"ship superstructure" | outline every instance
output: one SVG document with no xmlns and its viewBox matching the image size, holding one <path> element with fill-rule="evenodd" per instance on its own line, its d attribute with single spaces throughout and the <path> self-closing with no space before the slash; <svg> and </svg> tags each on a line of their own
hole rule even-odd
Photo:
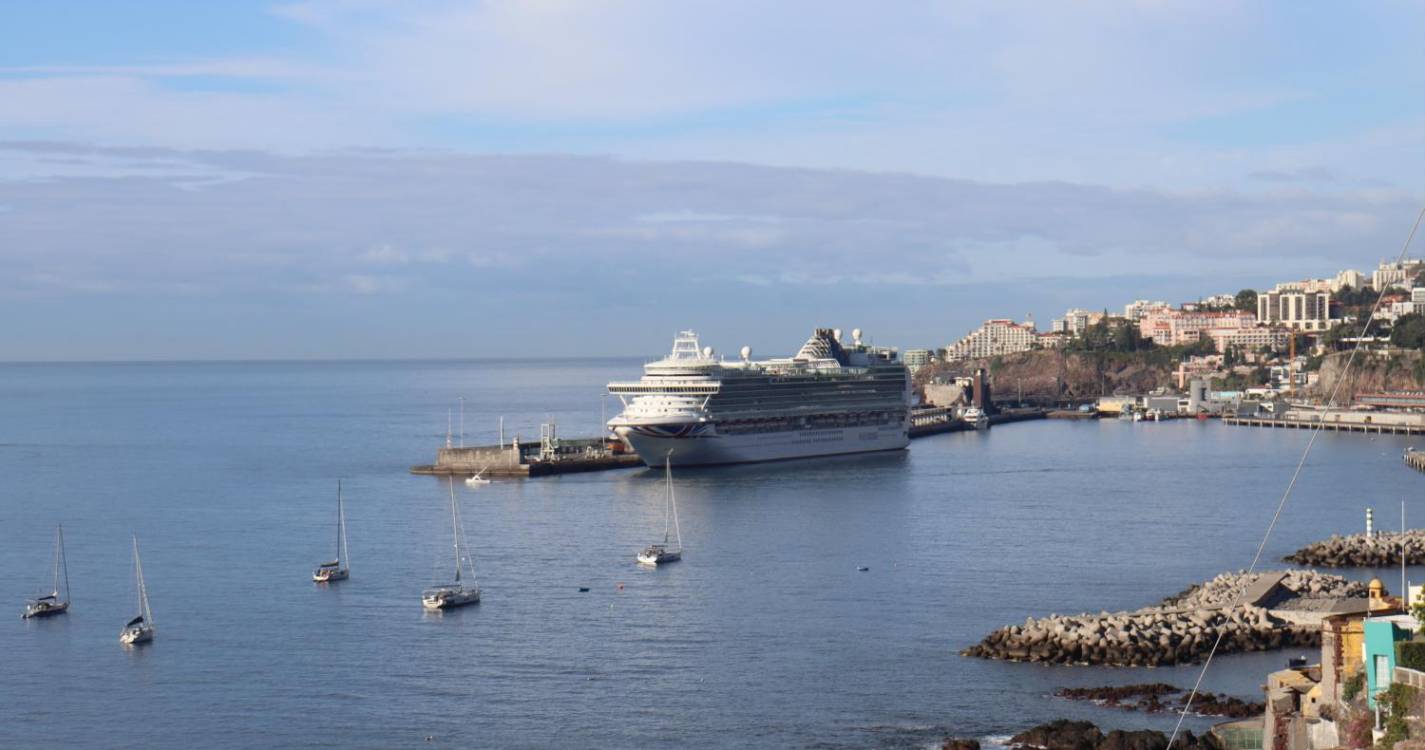
<svg viewBox="0 0 1425 750">
<path fill-rule="evenodd" d="M 720 359 L 711 347 L 701 348 L 696 333 L 684 330 L 676 338 L 670 355 L 645 365 L 643 378 L 636 382 L 612 382 L 607 388 L 623 402 L 623 412 L 608 422 L 608 427 L 632 446 L 649 466 L 669 460 L 675 465 L 737 463 L 814 456 L 903 449 L 909 444 L 910 374 L 894 350 L 863 345 L 859 329 L 853 332 L 851 345 L 843 345 L 839 330 L 818 329 L 793 357 L 754 361 L 746 346 L 737 360 Z"/>
</svg>

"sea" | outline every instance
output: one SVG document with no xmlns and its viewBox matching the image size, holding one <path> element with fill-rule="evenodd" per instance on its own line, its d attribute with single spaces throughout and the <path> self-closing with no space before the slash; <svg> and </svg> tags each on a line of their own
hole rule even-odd
<svg viewBox="0 0 1425 750">
<path fill-rule="evenodd" d="M 0 612 L 0 746 L 139 748 L 550 748 L 925 748 L 951 737 L 998 738 L 1059 717 L 1093 720 L 1103 727 L 1172 729 L 1173 716 L 1122 712 L 1052 697 L 1057 688 L 1158 681 L 1189 687 L 1200 669 L 1048 667 L 964 658 L 957 653 L 995 628 L 1045 614 L 1140 608 L 1219 573 L 1248 567 L 1308 439 L 1308 433 L 1195 422 L 1036 421 L 919 439 L 903 452 L 675 471 L 684 560 L 652 570 L 634 564 L 638 549 L 663 537 L 663 472 L 644 468 L 455 487 L 483 596 L 480 605 L 435 615 L 421 609 L 420 591 L 453 575 L 447 480 L 408 473 L 446 443 L 494 444 L 499 433 L 535 441 L 544 422 L 566 437 L 593 436 L 618 407 L 603 385 L 640 374 L 639 359 L 555 360 L 0 364 Z M 1265 568 L 1311 540 L 1361 531 L 1368 506 L 1382 528 L 1425 517 L 1425 477 L 1403 465 L 1401 451 L 1420 438 L 1321 433 L 1265 551 Z M 1203 688 L 1256 700 L 1266 676 L 1297 651 L 1217 658 Z M 73 604 L 67 615 L 32 622 L 19 618 L 25 599 L 49 587 L 55 526 L 63 523 Z M 136 534 L 158 634 L 150 646 L 123 648 L 116 636 L 138 607 L 131 548 Z M 336 482 L 343 482 L 352 578 L 333 586 L 311 583 L 311 568 L 334 555 Z M 1379 576 L 1396 592 L 1402 571 L 1350 571 L 1351 577 Z M 1190 718 L 1186 726 L 1200 732 L 1213 720 Z"/>
</svg>

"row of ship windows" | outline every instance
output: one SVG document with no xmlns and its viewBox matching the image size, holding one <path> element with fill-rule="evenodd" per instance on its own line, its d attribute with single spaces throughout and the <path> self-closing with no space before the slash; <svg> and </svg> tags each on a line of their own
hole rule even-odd
<svg viewBox="0 0 1425 750">
<path fill-rule="evenodd" d="M 717 429 L 720 434 L 732 435 L 753 434 L 799 430 L 843 428 L 875 426 L 882 426 L 904 421 L 904 413 L 875 412 L 868 413 L 834 414 L 805 417 L 790 417 L 747 420 L 717 421 Z"/>
</svg>

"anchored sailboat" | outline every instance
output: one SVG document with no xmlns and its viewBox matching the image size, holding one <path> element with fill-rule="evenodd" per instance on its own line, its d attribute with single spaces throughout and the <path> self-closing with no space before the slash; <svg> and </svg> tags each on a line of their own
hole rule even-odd
<svg viewBox="0 0 1425 750">
<path fill-rule="evenodd" d="M 22 618 L 27 619 L 60 614 L 66 612 L 70 603 L 70 595 L 66 556 L 65 558 L 62 525 L 58 525 L 53 565 L 53 579 L 50 593 L 27 601 Z M 60 590 L 61 571 L 63 572 L 63 597 Z"/>
<path fill-rule="evenodd" d="M 149 642 L 154 638 L 155 628 L 143 575 L 136 535 L 133 540 L 134 561 L 139 599 L 139 614 L 126 624 L 119 637 L 120 642 L 125 645 L 135 645 Z"/>
<path fill-rule="evenodd" d="M 480 589 L 475 580 L 473 563 L 465 547 L 463 526 L 460 517 L 452 480 L 449 484 L 455 555 L 454 583 L 430 587 L 422 592 L 422 602 L 425 609 L 440 610 L 478 603 L 480 599 Z M 468 582 L 463 574 L 468 569 Z"/>
<path fill-rule="evenodd" d="M 638 554 L 636 559 L 640 564 L 653 565 L 681 560 L 682 545 L 680 529 L 678 523 L 671 469 L 671 450 L 665 459 L 666 493 L 665 516 L 665 535 L 663 543 L 651 545 Z M 670 531 L 676 535 L 676 546 L 669 548 Z"/>
<path fill-rule="evenodd" d="M 313 572 L 313 581 L 321 583 L 331 582 L 348 579 L 349 575 L 349 565 L 341 486 L 342 481 L 338 480 L 337 493 L 337 552 L 335 561 L 321 563 Z"/>
</svg>

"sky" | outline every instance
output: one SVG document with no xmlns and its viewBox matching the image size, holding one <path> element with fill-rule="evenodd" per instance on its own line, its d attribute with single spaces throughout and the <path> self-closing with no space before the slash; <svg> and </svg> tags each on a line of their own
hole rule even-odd
<svg viewBox="0 0 1425 750">
<path fill-rule="evenodd" d="M 861 328 L 880 345 L 943 347 L 988 317 L 1033 318 L 1043 327 L 1069 307 L 1117 309 L 1136 298 L 1179 301 L 1373 265 L 1397 254 L 1425 197 L 1425 2 L 948 2 L 866 3 L 621 0 L 458 2 L 0 2 L 0 361 L 658 355 L 686 327 L 723 351 L 792 352 L 815 326 Z"/>
</svg>

